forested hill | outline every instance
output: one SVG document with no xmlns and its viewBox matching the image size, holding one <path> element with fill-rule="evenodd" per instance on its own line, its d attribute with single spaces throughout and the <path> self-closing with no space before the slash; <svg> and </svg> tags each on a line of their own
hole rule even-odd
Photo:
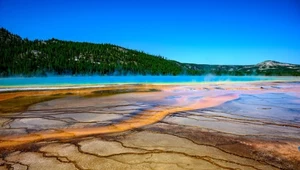
<svg viewBox="0 0 300 170">
<path fill-rule="evenodd" d="M 119 46 L 108 44 L 98 44 L 56 40 L 58 39 L 42 40 L 37 40 L 31 41 L 27 39 L 11 33 L 4 28 L 0 28 L 0 77 L 15 76 L 44 76 L 48 74 L 69 75 L 88 75 L 92 74 L 105 75 L 177 75 L 185 74 L 190 75 L 202 75 L 206 74 L 223 75 L 269 75 L 300 76 L 300 65 L 281 63 L 274 61 L 267 61 L 254 65 L 239 66 L 229 65 L 213 65 L 191 64 L 187 64 L 167 59 L 161 56 L 156 56 L 134 50 L 127 49 Z"/>
<path fill-rule="evenodd" d="M 177 62 L 166 59 L 160 56 L 156 56 L 137 51 L 124 48 L 109 44 L 104 44 L 82 43 L 52 39 L 44 41 L 38 40 L 31 41 L 27 39 L 22 39 L 20 36 L 12 34 L 2 27 L 0 30 L 0 56 L 1 60 L 0 64 L 1 76 L 21 75 L 28 76 L 34 75 L 39 76 L 46 75 L 46 73 L 61 74 L 82 74 L 119 75 L 136 74 L 143 75 L 147 74 L 156 75 L 176 75 L 184 73 L 183 67 Z"/>
</svg>

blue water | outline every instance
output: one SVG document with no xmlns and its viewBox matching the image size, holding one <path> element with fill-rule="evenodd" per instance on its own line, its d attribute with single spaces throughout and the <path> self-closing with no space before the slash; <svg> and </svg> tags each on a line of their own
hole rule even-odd
<svg viewBox="0 0 300 170">
<path fill-rule="evenodd" d="M 150 83 L 148 84 L 163 83 L 169 84 L 174 83 L 197 83 L 208 82 L 231 81 L 237 81 L 241 82 L 250 81 L 273 81 L 290 80 L 292 81 L 298 79 L 294 77 L 278 77 L 256 76 L 53 76 L 51 77 L 20 77 L 0 78 L 0 87 L 19 86 L 52 86 L 75 85 L 90 85 L 113 84 L 143 84 Z"/>
</svg>

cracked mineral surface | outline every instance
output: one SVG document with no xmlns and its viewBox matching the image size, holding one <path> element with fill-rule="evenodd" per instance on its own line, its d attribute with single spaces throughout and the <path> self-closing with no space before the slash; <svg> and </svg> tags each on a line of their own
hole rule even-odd
<svg viewBox="0 0 300 170">
<path fill-rule="evenodd" d="M 106 86 L 95 88 L 15 91 L 0 92 L 0 169 L 22 169 L 26 170 L 55 169 L 77 169 L 81 170 L 90 169 L 123 169 L 150 169 L 170 169 L 174 170 L 181 169 L 252 169 L 256 170 L 281 169 L 300 169 L 300 83 L 290 82 L 257 82 L 253 83 L 223 83 L 180 85 L 132 85 Z"/>
</svg>

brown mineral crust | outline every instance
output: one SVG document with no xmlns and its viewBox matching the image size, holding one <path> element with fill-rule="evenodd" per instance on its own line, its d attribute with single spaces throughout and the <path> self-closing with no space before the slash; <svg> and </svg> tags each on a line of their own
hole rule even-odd
<svg viewBox="0 0 300 170">
<path fill-rule="evenodd" d="M 255 160 L 273 166 L 274 168 L 287 169 L 295 169 L 295 167 L 300 167 L 300 153 L 295 149 L 300 143 L 298 139 L 273 138 L 265 137 L 249 136 L 226 134 L 205 129 L 205 130 L 193 127 L 184 126 L 180 126 L 175 124 L 163 123 L 158 123 L 142 128 L 146 131 L 150 131 L 164 134 L 168 134 L 183 138 L 188 139 L 198 144 L 203 145 L 212 146 L 217 148 L 227 153 L 228 153 Z"/>
</svg>

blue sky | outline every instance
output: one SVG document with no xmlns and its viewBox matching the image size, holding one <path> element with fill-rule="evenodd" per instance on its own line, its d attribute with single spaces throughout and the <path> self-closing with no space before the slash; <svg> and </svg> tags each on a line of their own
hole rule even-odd
<svg viewBox="0 0 300 170">
<path fill-rule="evenodd" d="M 171 1 L 155 0 L 83 0 L 38 0 L 0 0 L 0 27 L 4 27 L 12 32 L 31 39 L 48 39 L 52 37 L 65 40 L 80 41 L 99 43 L 111 43 L 125 47 L 144 51 L 153 54 L 162 55 L 170 59 L 191 63 L 220 64 L 254 64 L 268 59 L 300 64 L 300 0 L 208 0 L 204 1 L 198 0 L 175 0 Z"/>
</svg>

